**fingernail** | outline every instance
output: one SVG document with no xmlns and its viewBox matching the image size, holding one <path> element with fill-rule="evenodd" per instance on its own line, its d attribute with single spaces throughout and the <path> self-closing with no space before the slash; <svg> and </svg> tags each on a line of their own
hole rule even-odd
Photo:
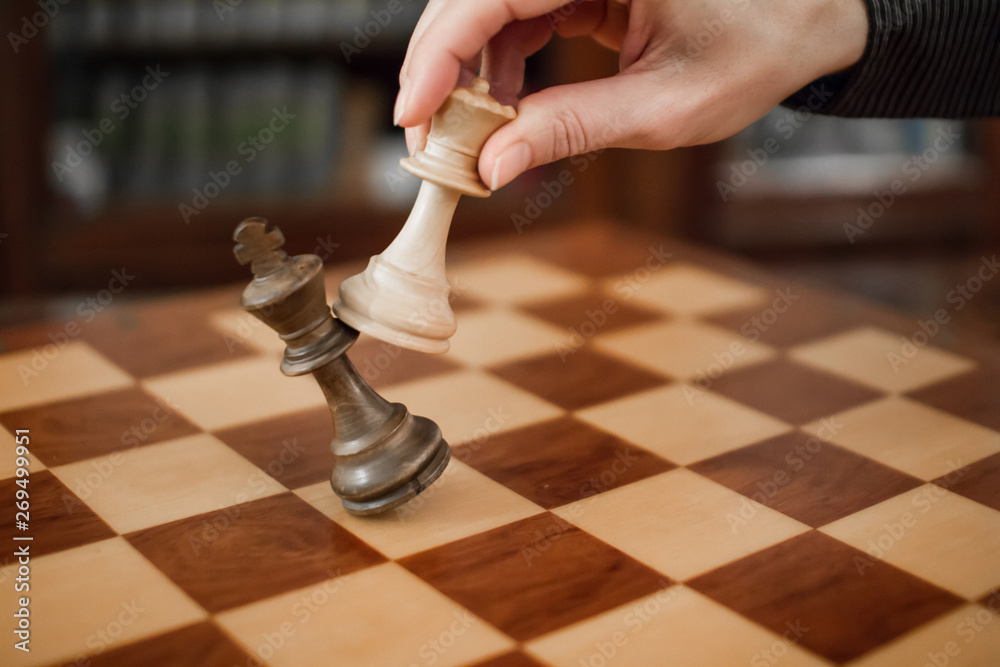
<svg viewBox="0 0 1000 667">
<path fill-rule="evenodd" d="M 427 130 L 426 126 L 417 126 L 414 130 L 413 134 L 414 138 L 414 152 L 425 150 L 428 136 Z"/>
<path fill-rule="evenodd" d="M 525 142 L 518 142 L 505 149 L 496 159 L 491 177 L 491 190 L 496 190 L 511 181 L 518 175 L 527 169 L 530 164 L 530 148 Z"/>
<path fill-rule="evenodd" d="M 407 97 L 408 93 L 408 80 L 403 82 L 394 107 L 394 113 L 393 122 L 395 126 L 399 126 L 399 123 L 406 110 Z"/>
</svg>

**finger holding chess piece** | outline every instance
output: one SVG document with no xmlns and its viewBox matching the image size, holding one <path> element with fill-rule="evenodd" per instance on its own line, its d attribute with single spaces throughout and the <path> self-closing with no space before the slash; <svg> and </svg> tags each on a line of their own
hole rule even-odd
<svg viewBox="0 0 1000 667">
<path fill-rule="evenodd" d="M 321 261 L 315 254 L 290 257 L 282 250 L 284 239 L 279 229 L 269 229 L 265 220 L 254 218 L 243 221 L 234 231 L 234 253 L 241 264 L 250 263 L 255 278 L 243 292 L 240 306 L 276 331 L 287 345 L 280 369 L 288 376 L 312 373 L 326 397 L 335 428 L 331 448 L 335 460 L 330 483 L 348 512 L 359 516 L 383 512 L 414 498 L 442 474 L 450 459 L 450 449 L 436 424 L 427 418 L 413 415 L 400 403 L 389 403 L 368 386 L 346 355 L 359 333 L 333 317 L 326 300 Z"/>
<path fill-rule="evenodd" d="M 449 301 L 450 290 L 446 275 L 446 243 L 452 219 L 460 196 L 489 197 L 490 191 L 478 174 L 478 158 L 489 135 L 517 116 L 515 110 L 490 98 L 488 81 L 478 77 L 470 88 L 456 88 L 433 117 L 425 148 L 400 161 L 403 167 L 424 180 L 411 213 L 396 239 L 379 255 L 372 257 L 365 271 L 342 282 L 333 310 L 339 318 L 355 329 L 396 345 L 423 352 L 442 353 L 448 350 L 450 337 L 455 333 L 456 323 Z"/>
</svg>

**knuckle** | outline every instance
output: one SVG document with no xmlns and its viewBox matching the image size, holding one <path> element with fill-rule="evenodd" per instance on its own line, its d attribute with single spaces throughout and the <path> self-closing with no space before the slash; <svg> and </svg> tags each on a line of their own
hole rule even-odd
<svg viewBox="0 0 1000 667">
<path fill-rule="evenodd" d="M 571 108 L 564 108 L 554 115 L 552 126 L 551 146 L 553 155 L 561 156 L 578 155 L 599 146 L 592 146 L 594 138 L 589 136 L 586 124 L 579 111 Z"/>
</svg>

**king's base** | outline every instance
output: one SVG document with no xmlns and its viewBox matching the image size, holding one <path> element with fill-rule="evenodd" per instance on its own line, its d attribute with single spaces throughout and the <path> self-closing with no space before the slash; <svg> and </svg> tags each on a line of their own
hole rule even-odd
<svg viewBox="0 0 1000 667">
<path fill-rule="evenodd" d="M 441 438 L 434 454 L 424 467 L 411 479 L 400 486 L 390 490 L 383 494 L 363 501 L 355 501 L 344 498 L 342 502 L 346 510 L 352 515 L 363 516 L 381 513 L 401 505 L 414 498 L 428 487 L 443 474 L 450 460 L 450 446 Z"/>
</svg>

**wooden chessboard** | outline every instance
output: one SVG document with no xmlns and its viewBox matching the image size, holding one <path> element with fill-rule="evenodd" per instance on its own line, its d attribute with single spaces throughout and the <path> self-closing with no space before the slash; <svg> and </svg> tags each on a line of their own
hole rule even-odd
<svg viewBox="0 0 1000 667">
<path fill-rule="evenodd" d="M 281 342 L 237 307 L 239 287 L 188 297 L 112 306 L 89 320 L 78 310 L 68 320 L 3 331 L 0 486 L 4 507 L 0 663 L 7 665 L 348 666 L 555 665 L 559 666 L 1000 665 L 1000 357 L 996 349 L 932 326 L 855 301 L 774 280 L 747 266 L 671 242 L 595 225 L 548 233 L 535 228 L 494 243 L 453 248 L 449 258 L 459 329 L 449 354 L 433 358 L 363 338 L 349 353 L 358 369 L 381 393 L 436 421 L 453 447 L 453 461 L 439 482 L 409 504 L 376 519 L 348 516 L 328 486 L 330 425 L 323 398 L 310 377 L 286 378 L 278 370 Z M 30 535 L 31 654 L 13 650 L 16 564 L 13 537 Z M 30 529 L 14 529 L 14 432 L 30 430 Z M 358 267 L 332 268 L 327 293 Z"/>
</svg>

